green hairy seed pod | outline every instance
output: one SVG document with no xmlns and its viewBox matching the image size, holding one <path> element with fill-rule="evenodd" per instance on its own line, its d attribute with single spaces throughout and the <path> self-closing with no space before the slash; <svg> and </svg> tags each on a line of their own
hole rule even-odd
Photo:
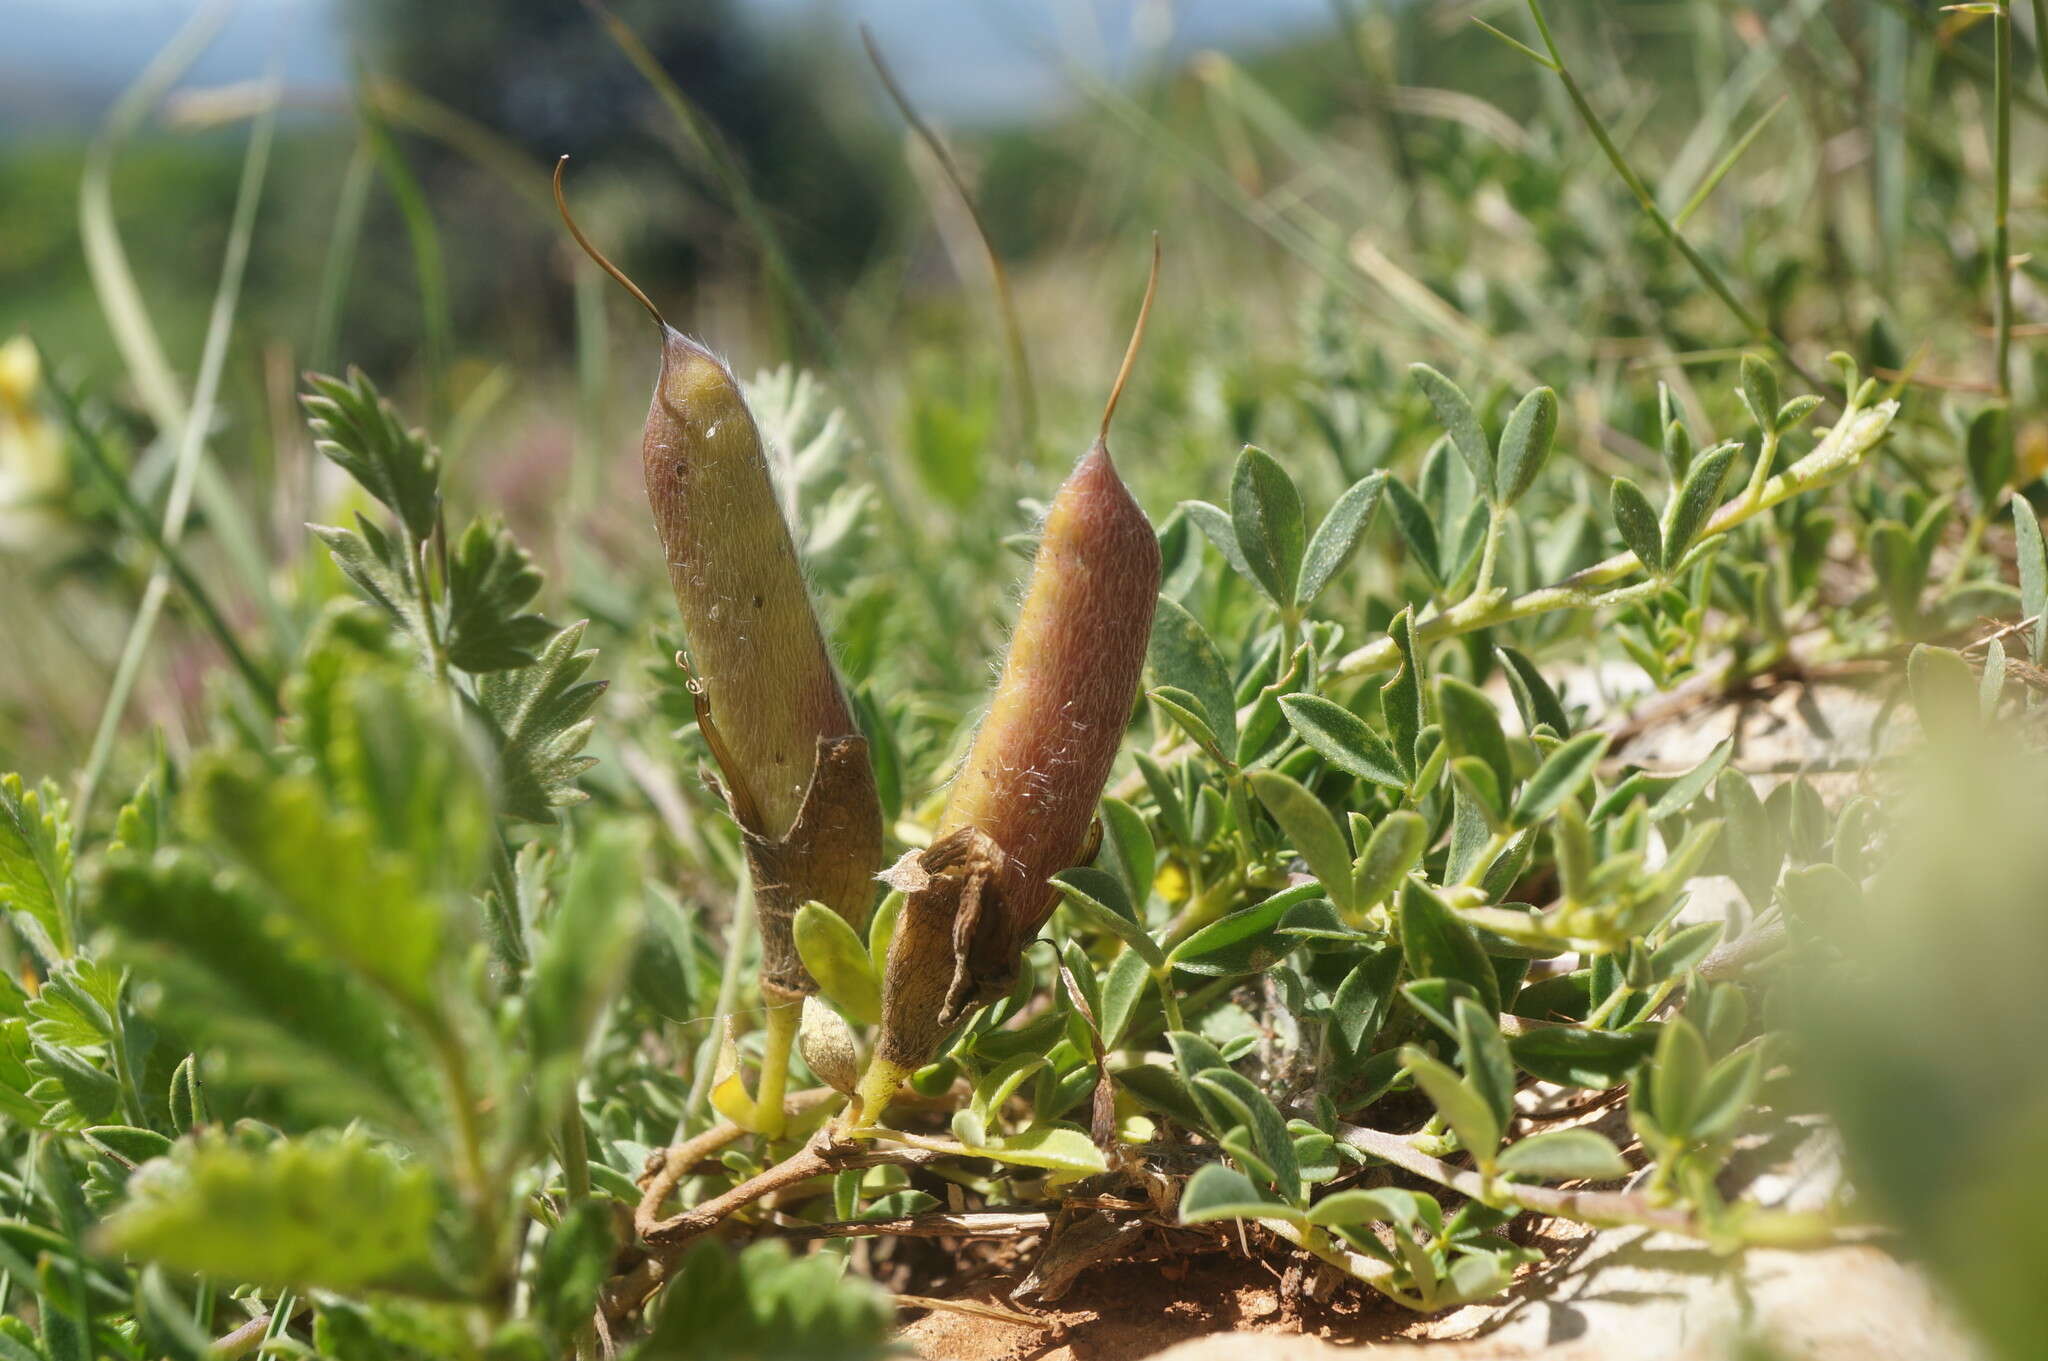
<svg viewBox="0 0 2048 1361">
<path fill-rule="evenodd" d="M 662 364 L 644 430 L 643 467 L 647 493 L 688 644 L 688 663 L 701 729 L 722 776 L 722 792 L 743 833 L 754 881 L 763 953 L 761 986 L 773 1001 L 817 991 L 792 942 L 793 914 L 814 899 L 855 925 L 864 920 L 874 896 L 883 840 L 879 799 L 867 749 L 830 658 L 773 484 L 756 423 L 729 368 L 704 346 L 669 326 L 647 298 L 583 238 L 563 206 L 563 216 L 581 246 L 648 309 L 662 330 Z"/>
<path fill-rule="evenodd" d="M 1153 529 L 1117 473 L 1105 442 L 1114 393 L 1098 439 L 1061 486 L 1049 510 L 1000 682 L 950 794 L 931 847 L 904 858 L 889 877 L 908 894 L 885 974 L 874 1091 L 863 1092 L 871 1119 L 902 1073 L 926 1061 L 942 1036 L 974 1005 L 1002 994 L 1013 982 L 1021 952 L 1050 915 L 1058 899 L 1049 877 L 1086 859 L 1096 808 L 1136 700 L 1160 580 L 1161 556 Z M 1142 334 L 1143 314 L 1115 390 L 1120 391 Z"/>
</svg>

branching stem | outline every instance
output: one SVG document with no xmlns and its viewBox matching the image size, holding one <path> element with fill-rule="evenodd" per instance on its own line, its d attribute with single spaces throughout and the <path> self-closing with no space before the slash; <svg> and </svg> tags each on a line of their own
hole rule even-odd
<svg viewBox="0 0 2048 1361">
<path fill-rule="evenodd" d="M 1485 628 L 1562 609 L 1600 609 L 1640 599 L 1658 587 L 1654 581 L 1616 590 L 1600 589 L 1642 570 L 1643 565 L 1633 552 L 1624 552 L 1585 568 L 1558 583 L 1509 599 L 1502 591 L 1479 592 L 1415 626 L 1415 643 L 1423 646 Z M 1859 464 L 1890 428 L 1898 403 L 1886 400 L 1868 408 L 1851 408 L 1808 455 L 1752 492 L 1748 488 L 1723 505 L 1710 519 L 1700 538 L 1726 533 L 1791 497 L 1827 484 Z M 1355 677 L 1391 669 L 1400 663 L 1401 653 L 1390 636 L 1347 653 L 1334 668 L 1339 677 Z"/>
<path fill-rule="evenodd" d="M 1405 1136 L 1342 1123 L 1335 1129 L 1339 1141 L 1476 1200 L 1564 1218 L 1596 1227 L 1641 1227 L 1710 1242 L 1760 1242 L 1782 1247 L 1822 1246 L 1838 1240 L 1838 1226 L 1828 1215 L 1749 1209 L 1740 1224 L 1710 1225 L 1689 1208 L 1652 1204 L 1645 1196 L 1624 1192 L 1561 1189 L 1494 1180 L 1489 1188 L 1479 1172 L 1458 1169 L 1415 1148 Z"/>
<path fill-rule="evenodd" d="M 1824 385 L 1804 368 L 1785 342 L 1740 300 L 1717 268 L 1696 249 L 1658 205 L 1656 198 L 1616 145 L 1570 69 L 1556 43 L 1539 0 L 1527 1 L 1547 53 L 1549 69 L 1558 77 L 1579 116 L 1622 181 L 1633 194 L 1652 223 L 1749 334 L 1779 355 L 1810 387 L 1819 388 Z"/>
</svg>

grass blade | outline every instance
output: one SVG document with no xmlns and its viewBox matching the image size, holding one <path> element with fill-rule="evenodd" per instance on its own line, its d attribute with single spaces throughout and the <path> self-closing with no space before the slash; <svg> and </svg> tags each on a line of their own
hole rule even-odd
<svg viewBox="0 0 2048 1361">
<path fill-rule="evenodd" d="M 1787 94 L 1781 97 L 1764 112 L 1737 141 L 1727 154 L 1705 177 L 1698 188 L 1673 220 L 1674 227 L 1682 229 L 1694 213 L 1699 209 L 1790 98 Z"/>
<path fill-rule="evenodd" d="M 252 125 L 219 281 L 211 312 L 193 401 L 181 424 L 163 522 L 162 539 L 173 546 L 182 537 L 218 392 L 267 169 L 275 124 L 278 87 L 273 83 L 265 106 Z M 93 798 L 111 756 L 112 747 L 169 587 L 171 570 L 166 558 L 154 567 L 122 651 L 79 786 L 76 814 L 81 823 L 88 819 Z"/>
</svg>

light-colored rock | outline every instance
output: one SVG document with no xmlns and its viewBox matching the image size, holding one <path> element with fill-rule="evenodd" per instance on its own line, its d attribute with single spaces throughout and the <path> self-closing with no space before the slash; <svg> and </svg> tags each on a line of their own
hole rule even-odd
<svg viewBox="0 0 2048 1361">
<path fill-rule="evenodd" d="M 1459 1337 L 1450 1334 L 1476 1310 L 1461 1310 L 1431 1325 L 1428 1339 L 1345 1348 L 1313 1338 L 1247 1333 L 1218 1334 L 1159 1352 L 1157 1361 L 1327 1361 L 1331 1358 L 1414 1358 L 1418 1361 L 1711 1361 L 1735 1357 L 1744 1338 L 1767 1341 L 1781 1357 L 1810 1361 L 1968 1361 L 1978 1353 L 1945 1313 L 1920 1275 L 1872 1246 L 1848 1246 L 1807 1253 L 1754 1251 L 1737 1263 L 1722 1261 L 1688 1243 L 1634 1231 L 1599 1233 L 1563 1270 L 1520 1288 L 1507 1305 Z"/>
</svg>

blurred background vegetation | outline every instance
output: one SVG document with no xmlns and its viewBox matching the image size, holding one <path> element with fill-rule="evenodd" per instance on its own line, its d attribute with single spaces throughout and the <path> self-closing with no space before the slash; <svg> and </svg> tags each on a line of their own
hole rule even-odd
<svg viewBox="0 0 2048 1361">
<path fill-rule="evenodd" d="M 1548 381 L 1565 395 L 1565 445 L 1593 473 L 1654 463 L 1656 384 L 1666 382 L 1700 431 L 1730 424 L 1734 353 L 1772 337 L 1814 374 L 1836 347 L 1911 385 L 1929 460 L 1957 458 L 1952 425 L 2008 384 L 2030 476 L 2048 439 L 2025 415 L 2043 389 L 2044 259 L 2021 258 L 2006 376 L 1993 337 L 1990 25 L 1921 0 L 1646 0 L 1553 7 L 1557 41 L 1614 143 L 1756 325 L 1739 320 L 1646 217 L 1554 75 L 1479 27 L 1480 19 L 1536 42 L 1520 0 L 934 6 L 878 0 L 845 9 L 621 0 L 607 12 L 564 0 L 456 6 L 344 0 L 253 8 L 283 35 L 274 46 L 242 22 L 189 74 L 165 51 L 133 116 L 112 110 L 118 82 L 56 98 L 57 57 L 10 98 L 41 100 L 0 142 L 0 323 L 33 334 L 141 473 L 167 477 L 176 433 L 134 361 L 152 333 L 176 392 L 197 375 L 268 69 L 283 71 L 277 121 L 207 429 L 191 551 L 239 620 L 266 617 L 285 656 L 337 579 L 303 551 L 302 521 L 343 518 L 294 408 L 300 371 L 358 363 L 441 437 L 458 499 L 502 513 L 548 560 L 553 614 L 594 617 L 614 674 L 647 649 L 658 586 L 632 449 L 656 355 L 642 317 L 569 247 L 545 194 L 558 155 L 583 223 L 677 320 L 752 373 L 788 363 L 813 372 L 845 414 L 844 490 L 865 487 L 874 547 L 823 587 L 851 676 L 916 703 L 970 704 L 1004 630 L 1012 537 L 1090 432 L 1141 286 L 1150 231 L 1165 241 L 1165 293 L 1120 440 L 1129 477 L 1156 520 L 1184 498 L 1218 496 L 1236 443 L 1258 440 L 1323 498 L 1370 466 L 1416 458 L 1426 441 L 1400 368 L 1427 358 L 1483 393 Z M 11 664 L 0 678 L 0 753 L 31 773 L 74 767 L 91 744 L 152 558 L 66 444 L 37 464 L 32 395 L 15 394 L 5 526 Z M 864 18 L 949 147 L 1009 274 L 1031 373 L 1015 372 L 981 246 L 940 165 L 890 102 L 853 29 Z M 215 654 L 175 598 L 126 716 L 181 740 Z M 110 27 L 130 46 L 180 18 L 191 57 L 227 16 L 220 6 L 96 4 L 26 11 L 25 33 Z M 2014 241 L 2041 222 L 2044 91 L 2027 38 L 2015 80 Z M 142 316 L 111 306 L 106 237 L 133 272 Z"/>
<path fill-rule="evenodd" d="M 1741 353 L 1776 351 L 1791 391 L 1828 392 L 1828 352 L 1846 349 L 1904 403 L 1881 466 L 1826 513 L 1962 539 L 1949 587 L 2012 579 L 2010 535 L 1985 530 L 2006 486 L 2041 504 L 2048 386 L 2048 73 L 2036 0 L 2012 6 L 2020 38 L 2002 75 L 1983 5 L 1897 0 L 1559 0 L 1548 7 L 1569 80 L 1481 26 L 1542 46 L 1522 0 L 866 0 L 835 11 L 786 2 L 246 0 L 247 4 L 16 0 L 0 96 L 0 768 L 64 780 L 81 829 L 104 830 L 118 791 L 236 725 L 264 748 L 273 729 L 231 679 L 222 634 L 280 676 L 345 584 L 303 526 L 347 523 L 361 496 L 313 453 L 297 401 L 303 371 L 359 365 L 439 440 L 457 514 L 502 514 L 549 571 L 541 606 L 557 625 L 585 617 L 607 691 L 591 744 L 593 817 L 671 821 L 677 895 L 696 908 L 731 900 L 729 829 L 686 776 L 690 712 L 635 450 L 657 354 L 645 317 L 567 243 L 547 191 L 559 155 L 581 222 L 678 322 L 754 375 L 763 421 L 788 449 L 803 546 L 845 671 L 872 722 L 886 807 L 912 813 L 946 771 L 1005 634 L 1034 510 L 1092 434 L 1160 232 L 1167 264 L 1149 344 L 1117 428 L 1118 461 L 1164 537 L 1168 577 L 1234 655 L 1264 620 L 1234 573 L 1208 573 L 1179 502 L 1223 499 L 1236 447 L 1254 440 L 1280 458 L 1317 512 L 1370 468 L 1412 473 L 1438 433 L 1404 369 L 1425 359 L 1460 381 L 1496 426 L 1507 398 L 1546 382 L 1564 402 L 1558 458 L 1524 511 L 1507 578 L 1531 586 L 1600 555 L 1609 477 L 1659 478 L 1660 384 L 1700 445 L 1750 433 L 1736 398 Z M 1837 1062 L 1846 1129 L 1898 1150 L 1897 1181 L 1928 1165 L 1922 1137 L 1893 1112 L 1979 1113 L 2024 1076 L 2010 1153 L 1953 1142 L 1933 1191 L 1982 1177 L 1983 1194 L 1897 1201 L 1918 1224 L 1997 1260 L 1952 1259 L 2001 1302 L 2035 1309 L 2041 1223 L 2038 951 L 1996 928 L 1982 953 L 2019 972 L 1955 1034 L 1920 1018 L 1966 1014 L 1979 973 L 1925 968 L 1920 935 L 1838 1012 L 1886 1017 L 1980 1063 L 1948 1086 Z M 1893 597 L 1825 518 L 1838 552 L 1820 610 L 1844 652 L 1895 657 L 1912 637 L 1961 639 L 1979 615 L 2011 614 L 2012 592 L 1922 612 L 1931 545 Z M 1373 635 L 1419 578 L 1388 531 L 1318 608 L 1353 643 Z M 866 18 L 976 203 L 1014 301 L 1019 364 L 983 246 L 944 165 L 891 101 L 854 28 Z M 635 978 L 671 1020 L 732 1010 L 713 949 L 676 946 L 675 980 Z M 1963 875 L 1934 852 L 2024 842 L 2036 804 L 2014 797 L 1979 820 L 2004 842 L 1932 837 L 1927 877 L 1890 909 L 1907 918 Z M 162 558 L 114 487 L 173 530 L 225 629 L 157 575 Z M 1613 620 L 1559 619 L 1529 626 L 1548 657 L 1617 655 Z M 2019 916 L 2038 887 L 2037 856 L 1950 899 Z M 96 442 L 68 437 L 50 387 L 79 395 Z M 1998 117 L 2009 105 L 2013 164 L 2000 167 Z M 1999 241 L 2017 262 L 2001 305 Z M 1942 495 L 1972 487 L 1951 523 Z M 1734 648 L 1765 650 L 1738 619 Z"/>
</svg>

